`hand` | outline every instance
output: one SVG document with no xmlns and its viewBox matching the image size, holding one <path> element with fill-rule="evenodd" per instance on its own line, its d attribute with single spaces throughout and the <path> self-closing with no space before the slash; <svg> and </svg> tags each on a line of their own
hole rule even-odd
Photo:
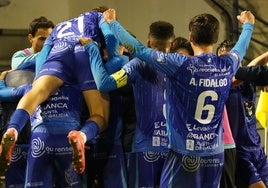
<svg viewBox="0 0 268 188">
<path fill-rule="evenodd" d="M 10 71 L 3 71 L 0 76 L 0 80 L 4 80 L 5 79 L 7 75 Z"/>
<path fill-rule="evenodd" d="M 249 11 L 244 11 L 240 13 L 241 14 L 237 16 L 237 19 L 243 24 L 247 22 L 254 24 L 255 22 L 255 18 L 253 14 Z"/>
<path fill-rule="evenodd" d="M 116 20 L 116 13 L 115 9 L 110 9 L 106 10 L 104 13 L 103 11 L 103 16 L 106 22 L 109 23 L 115 20 Z"/>
<path fill-rule="evenodd" d="M 81 37 L 80 39 L 79 37 L 79 43 L 83 46 L 84 46 L 94 41 L 90 38 L 85 38 Z"/>
</svg>

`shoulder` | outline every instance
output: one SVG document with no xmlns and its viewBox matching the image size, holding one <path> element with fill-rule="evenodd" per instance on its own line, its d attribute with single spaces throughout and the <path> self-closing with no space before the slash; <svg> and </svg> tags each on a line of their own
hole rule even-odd
<svg viewBox="0 0 268 188">
<path fill-rule="evenodd" d="M 26 48 L 22 50 L 20 50 L 18 51 L 13 54 L 12 58 L 15 57 L 19 57 L 32 55 L 33 53 L 32 49 L 30 48 Z"/>
</svg>

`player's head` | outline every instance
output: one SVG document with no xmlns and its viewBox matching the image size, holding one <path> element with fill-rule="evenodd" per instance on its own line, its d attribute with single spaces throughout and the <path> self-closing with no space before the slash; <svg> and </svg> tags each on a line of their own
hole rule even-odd
<svg viewBox="0 0 268 188">
<path fill-rule="evenodd" d="M 101 12 L 102 13 L 109 9 L 109 7 L 103 5 L 92 9 L 94 11 Z"/>
<path fill-rule="evenodd" d="M 175 37 L 174 31 L 174 27 L 171 23 L 164 21 L 156 21 L 151 24 L 149 28 L 148 40 L 147 43 L 148 47 L 152 48 L 153 49 L 165 52 L 169 52 L 172 45 L 172 43 Z"/>
<path fill-rule="evenodd" d="M 29 24 L 28 37 L 28 39 L 32 45 L 32 50 L 33 48 L 34 53 L 41 51 L 41 50 L 46 39 L 51 32 L 54 27 L 54 23 L 43 16 L 36 18 Z"/>
<path fill-rule="evenodd" d="M 223 55 L 227 53 L 234 47 L 235 43 L 229 40 L 226 40 L 222 41 L 218 47 L 217 46 L 216 53 L 218 56 Z"/>
<path fill-rule="evenodd" d="M 218 41 L 219 31 L 219 22 L 217 19 L 217 18 L 210 14 L 204 13 L 205 14 L 200 14 L 192 18 L 189 24 L 190 37 L 190 41 L 198 45 L 210 45 L 214 44 Z"/>
<path fill-rule="evenodd" d="M 178 37 L 174 39 L 172 46 L 170 50 L 171 53 L 176 53 L 183 54 L 189 56 L 193 56 L 194 54 L 193 50 L 189 41 L 185 38 L 181 37 Z"/>
</svg>

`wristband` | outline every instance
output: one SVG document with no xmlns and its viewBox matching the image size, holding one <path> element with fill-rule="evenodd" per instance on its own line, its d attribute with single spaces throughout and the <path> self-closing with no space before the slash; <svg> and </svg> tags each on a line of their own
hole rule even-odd
<svg viewBox="0 0 268 188">
<path fill-rule="evenodd" d="M 80 131 L 84 133 L 86 136 L 86 141 L 89 141 L 97 136 L 99 132 L 99 127 L 97 123 L 94 121 L 90 120 L 86 122 Z"/>
<path fill-rule="evenodd" d="M 30 118 L 29 114 L 28 113 L 28 112 L 23 109 L 16 109 L 11 118 L 9 123 L 8 128 L 15 128 L 19 134 L 20 132 L 26 124 L 27 122 Z"/>
</svg>

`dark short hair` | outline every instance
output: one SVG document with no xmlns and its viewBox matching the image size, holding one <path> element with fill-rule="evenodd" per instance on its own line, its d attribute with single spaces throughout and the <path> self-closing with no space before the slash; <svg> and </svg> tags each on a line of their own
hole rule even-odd
<svg viewBox="0 0 268 188">
<path fill-rule="evenodd" d="M 216 54 L 218 55 L 219 50 L 223 48 L 224 48 L 228 51 L 230 51 L 234 46 L 235 44 L 236 43 L 230 40 L 225 40 L 223 41 L 219 44 L 219 45 L 216 50 Z"/>
<path fill-rule="evenodd" d="M 190 31 L 192 36 L 195 43 L 199 44 L 203 44 L 207 45 L 216 43 L 218 41 L 219 31 L 219 22 L 217 19 L 217 18 L 210 14 L 204 13 L 205 14 L 200 14 L 192 18 L 189 24 L 189 31 Z"/>
<path fill-rule="evenodd" d="M 151 24 L 149 28 L 149 32 L 148 36 L 151 36 L 157 39 L 162 40 L 167 40 L 173 37 L 175 37 L 174 31 L 174 27 L 171 23 L 164 21 L 156 21 Z"/>
<path fill-rule="evenodd" d="M 55 26 L 53 22 L 47 19 L 46 17 L 42 16 L 38 18 L 35 18 L 29 25 L 29 27 L 28 34 L 32 34 L 32 36 L 35 36 L 36 33 L 39 28 L 54 28 L 54 26 Z"/>
<path fill-rule="evenodd" d="M 170 52 L 173 52 L 171 53 L 178 51 L 180 49 L 184 49 L 188 51 L 189 55 L 194 55 L 194 53 L 190 43 L 186 38 L 182 37 L 178 37 L 174 39 L 173 44 L 170 50 Z"/>
<path fill-rule="evenodd" d="M 104 12 L 109 9 L 109 7 L 102 5 L 103 6 L 96 7 L 91 10 L 94 11 L 95 11 L 103 13 Z"/>
</svg>

